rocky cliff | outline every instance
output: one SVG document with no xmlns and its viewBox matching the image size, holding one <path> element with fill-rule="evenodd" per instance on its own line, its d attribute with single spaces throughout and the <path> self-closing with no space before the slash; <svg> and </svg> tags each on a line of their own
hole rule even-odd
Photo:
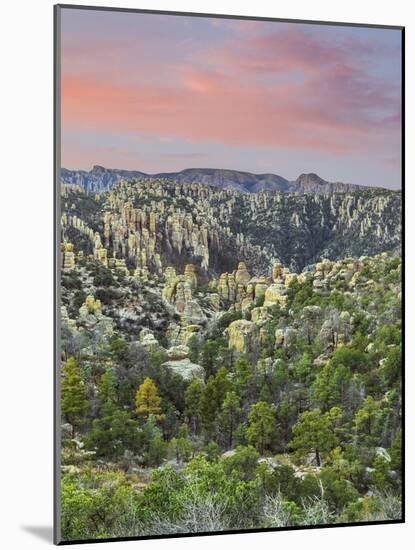
<svg viewBox="0 0 415 550">
<path fill-rule="evenodd" d="M 137 277 L 160 276 L 164 268 L 170 266 L 182 273 L 186 264 L 193 264 L 203 282 L 235 269 L 235 262 L 240 261 L 252 276 L 271 275 L 271 267 L 279 260 L 293 271 L 299 271 L 322 258 L 336 259 L 351 256 L 371 255 L 400 247 L 401 231 L 401 193 L 383 190 L 374 190 L 324 195 L 280 193 L 267 191 L 249 194 L 200 184 L 185 184 L 163 179 L 142 178 L 128 181 L 122 180 L 105 193 L 86 194 L 73 187 L 66 191 L 62 199 L 62 228 L 64 241 L 75 242 L 84 254 L 91 254 L 105 265 L 114 266 L 135 273 Z"/>
</svg>

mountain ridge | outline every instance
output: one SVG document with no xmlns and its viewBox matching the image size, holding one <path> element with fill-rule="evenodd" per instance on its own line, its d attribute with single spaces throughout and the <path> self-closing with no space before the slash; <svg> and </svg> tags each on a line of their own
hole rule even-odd
<svg viewBox="0 0 415 550">
<path fill-rule="evenodd" d="M 136 170 L 111 169 L 95 164 L 90 171 L 61 168 L 61 179 L 63 184 L 77 184 L 87 192 L 100 192 L 110 190 L 113 185 L 122 179 L 143 178 L 160 178 L 183 183 L 199 183 L 225 189 L 231 189 L 246 193 L 254 193 L 267 190 L 284 193 L 297 193 L 328 194 L 340 192 L 344 193 L 367 190 L 384 189 L 380 187 L 373 187 L 340 182 L 329 182 L 314 173 L 303 173 L 295 180 L 289 180 L 276 174 L 268 173 L 256 174 L 244 171 L 210 168 L 189 168 L 176 172 L 162 172 L 155 174 L 150 174 Z"/>
</svg>

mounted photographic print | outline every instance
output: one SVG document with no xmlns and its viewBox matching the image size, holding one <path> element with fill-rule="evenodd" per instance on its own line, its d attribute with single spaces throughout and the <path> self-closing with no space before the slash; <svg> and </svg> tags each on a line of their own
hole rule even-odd
<svg viewBox="0 0 415 550">
<path fill-rule="evenodd" d="M 381 523 L 403 522 L 403 486 L 402 303 L 403 68 L 404 30 L 399 27 L 315 22 L 61 5 L 55 7 L 55 196 L 56 200 L 55 543 L 64 543 Z"/>
</svg>

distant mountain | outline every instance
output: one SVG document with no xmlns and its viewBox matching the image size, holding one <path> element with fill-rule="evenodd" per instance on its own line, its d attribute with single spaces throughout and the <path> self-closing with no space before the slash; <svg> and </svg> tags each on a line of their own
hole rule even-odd
<svg viewBox="0 0 415 550">
<path fill-rule="evenodd" d="M 147 177 L 174 180 L 180 183 L 200 183 L 214 186 L 219 188 L 232 189 L 242 192 L 251 193 L 266 190 L 288 193 L 309 193 L 323 195 L 339 192 L 351 192 L 368 189 L 364 186 L 338 182 L 332 183 L 325 180 L 313 173 L 302 174 L 294 181 L 290 181 L 276 174 L 256 174 L 233 170 L 202 168 L 192 168 L 183 170 L 179 172 L 169 172 L 150 175 L 140 171 L 133 171 L 118 169 L 109 169 L 95 165 L 91 171 L 62 169 L 61 172 L 62 184 L 77 184 L 88 192 L 97 192 L 108 191 L 112 185 L 122 179 L 143 178 Z"/>
<path fill-rule="evenodd" d="M 61 179 L 64 184 L 77 184 L 87 192 L 97 192 L 108 191 L 115 183 L 121 179 L 142 178 L 148 175 L 139 171 L 131 171 L 119 169 L 107 169 L 101 166 L 95 165 L 91 171 L 79 170 L 69 170 L 65 168 L 61 168 Z"/>
<path fill-rule="evenodd" d="M 357 191 L 368 190 L 367 186 L 338 182 L 328 182 L 314 173 L 310 173 L 308 174 L 301 174 L 295 182 L 290 182 L 291 187 L 290 192 L 323 194 L 338 193 L 336 192 L 344 193 L 348 193 Z"/>
<path fill-rule="evenodd" d="M 191 169 L 186 169 L 179 172 L 157 174 L 155 177 L 159 177 L 174 180 L 180 183 L 191 183 L 196 182 L 210 185 L 221 188 L 232 189 L 242 192 L 256 192 L 266 190 L 285 192 L 289 192 L 290 182 L 286 179 L 278 175 L 270 174 L 253 174 L 248 172 L 220 169 L 204 169 L 195 168 Z"/>
</svg>

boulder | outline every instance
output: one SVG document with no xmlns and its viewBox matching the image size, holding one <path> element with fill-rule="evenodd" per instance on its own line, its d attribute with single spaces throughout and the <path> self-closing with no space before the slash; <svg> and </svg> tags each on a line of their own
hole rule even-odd
<svg viewBox="0 0 415 550">
<path fill-rule="evenodd" d="M 197 364 L 191 362 L 188 358 L 178 360 L 171 360 L 166 362 L 162 364 L 162 367 L 168 368 L 171 372 L 180 376 L 185 380 L 189 380 L 196 379 L 203 383 L 205 375 L 205 371 L 203 367 Z"/>
<path fill-rule="evenodd" d="M 221 459 L 226 459 L 231 457 L 234 456 L 236 452 L 235 449 L 231 449 L 231 450 L 226 451 L 221 455 Z"/>
<path fill-rule="evenodd" d="M 188 358 L 189 350 L 188 346 L 184 345 L 176 345 L 178 346 L 174 346 L 167 350 L 167 355 L 169 359 L 170 360 L 174 361 L 178 360 L 187 359 Z"/>
<path fill-rule="evenodd" d="M 210 307 L 216 311 L 220 311 L 221 308 L 220 303 L 220 299 L 219 294 L 215 293 L 208 293 L 206 296 L 207 302 L 208 300 Z"/>
</svg>

